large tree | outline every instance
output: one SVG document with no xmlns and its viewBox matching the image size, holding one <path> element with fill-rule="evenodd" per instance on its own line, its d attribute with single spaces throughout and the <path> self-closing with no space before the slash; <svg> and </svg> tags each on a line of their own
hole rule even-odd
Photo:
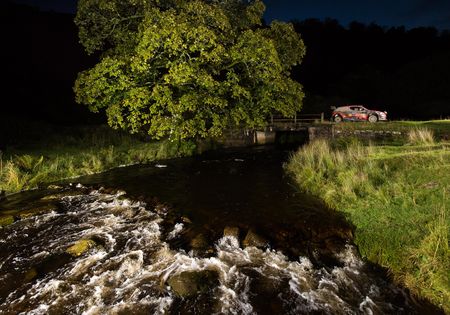
<svg viewBox="0 0 450 315">
<path fill-rule="evenodd" d="M 78 103 L 87 104 L 93 112 L 105 110 L 111 127 L 127 129 L 133 133 L 144 131 L 156 139 L 169 135 L 173 138 L 219 136 L 225 128 L 241 125 L 251 128 L 262 126 L 270 113 L 277 112 L 290 117 L 301 108 L 303 96 L 302 87 L 299 83 L 290 79 L 290 68 L 300 62 L 305 53 L 303 42 L 290 24 L 275 21 L 268 27 L 262 26 L 262 16 L 265 9 L 262 1 L 224 0 L 80 0 L 75 21 L 79 28 L 80 41 L 88 53 L 99 52 L 100 60 L 94 67 L 79 74 L 74 87 Z"/>
</svg>

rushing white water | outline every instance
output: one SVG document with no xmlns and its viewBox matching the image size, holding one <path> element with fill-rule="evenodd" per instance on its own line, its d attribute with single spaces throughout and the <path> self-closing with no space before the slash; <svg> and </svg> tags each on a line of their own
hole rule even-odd
<svg viewBox="0 0 450 315">
<path fill-rule="evenodd" d="M 353 246 L 349 245 L 341 252 L 335 255 L 341 264 L 331 268 L 315 267 L 306 256 L 293 261 L 276 249 L 242 248 L 238 239 L 232 236 L 225 236 L 215 241 L 214 252 L 207 257 L 170 247 L 169 240 L 181 237 L 185 226 L 178 222 L 165 231 L 163 227 L 164 215 L 146 207 L 146 203 L 129 201 L 119 194 L 110 195 L 93 190 L 90 194 L 63 197 L 61 201 L 61 211 L 26 218 L 7 227 L 0 233 L 0 245 L 9 247 L 10 252 L 0 264 L 0 284 L 9 284 L 16 277 L 27 278 L 31 270 L 37 270 L 37 275 L 12 287 L 9 293 L 1 300 L 0 313 L 56 314 L 66 313 L 89 314 L 103 314 L 140 313 L 161 314 L 186 311 L 223 314 L 247 314 L 279 312 L 289 314 L 309 313 L 342 314 L 374 314 L 412 312 L 406 302 L 399 306 L 386 301 L 388 295 L 402 295 L 399 289 L 383 282 L 386 287 L 379 288 L 379 282 L 365 272 L 365 265 L 358 256 Z M 194 298 L 179 298 L 167 282 L 170 278 L 184 271 L 215 271 L 218 275 L 218 283 Z M 71 257 L 65 251 L 79 240 L 92 240 L 96 244 L 78 257 Z M 207 310 L 196 307 L 207 303 Z"/>
</svg>

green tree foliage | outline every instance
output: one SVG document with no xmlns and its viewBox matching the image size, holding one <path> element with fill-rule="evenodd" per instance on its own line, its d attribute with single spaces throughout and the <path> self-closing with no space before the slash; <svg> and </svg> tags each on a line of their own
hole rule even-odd
<svg viewBox="0 0 450 315">
<path fill-rule="evenodd" d="M 92 68 L 80 73 L 75 84 L 75 91 L 78 102 L 88 105 L 91 111 L 105 110 L 111 127 L 129 130 L 133 133 L 145 131 L 154 138 L 169 136 L 178 139 L 194 137 L 219 136 L 226 127 L 241 125 L 251 128 L 263 125 L 270 113 L 279 112 L 287 116 L 293 116 L 301 107 L 303 97 L 302 86 L 290 78 L 289 69 L 300 62 L 305 53 L 305 46 L 291 24 L 274 22 L 268 27 L 264 27 L 261 22 L 265 6 L 261 1 L 223 0 L 79 0 L 76 22 L 79 28 L 80 40 L 88 53 L 100 52 L 100 61 Z"/>
</svg>

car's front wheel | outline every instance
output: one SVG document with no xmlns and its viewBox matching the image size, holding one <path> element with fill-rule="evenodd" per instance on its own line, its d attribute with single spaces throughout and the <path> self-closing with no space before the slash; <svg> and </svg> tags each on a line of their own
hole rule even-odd
<svg viewBox="0 0 450 315">
<path fill-rule="evenodd" d="M 372 123 L 374 123 L 378 121 L 378 117 L 375 115 L 371 115 L 368 117 L 368 121 Z"/>
<path fill-rule="evenodd" d="M 337 115 L 336 114 L 333 118 L 333 121 L 337 123 L 343 122 L 341 121 L 343 120 L 341 116 Z"/>
</svg>

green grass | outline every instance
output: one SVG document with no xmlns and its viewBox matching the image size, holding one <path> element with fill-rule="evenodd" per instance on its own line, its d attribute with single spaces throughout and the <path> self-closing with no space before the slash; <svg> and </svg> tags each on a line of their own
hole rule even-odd
<svg viewBox="0 0 450 315">
<path fill-rule="evenodd" d="M 356 122 L 346 122 L 333 125 L 336 130 L 344 132 L 347 131 L 352 132 L 356 130 L 363 130 L 386 131 L 396 131 L 401 133 L 407 136 L 411 129 L 427 129 L 433 132 L 434 136 L 438 139 L 450 140 L 450 120 L 434 120 L 430 121 L 394 121 L 374 123 L 362 122 L 354 123 Z"/>
<path fill-rule="evenodd" d="M 161 159 L 192 155 L 196 149 L 196 145 L 189 141 L 184 142 L 154 141 L 122 132 L 113 130 L 106 126 L 80 126 L 62 127 L 42 125 L 37 124 L 22 131 L 23 135 L 19 134 L 12 134 L 18 138 L 15 144 L 11 144 L 4 151 L 0 151 L 0 191 L 4 190 L 7 194 L 40 187 L 48 183 L 63 179 L 98 173 L 122 165 L 145 163 Z M 32 136 L 34 130 L 39 136 Z"/>
<path fill-rule="evenodd" d="M 430 131 L 418 131 L 414 128 L 409 133 L 408 142 L 400 146 L 388 146 L 364 145 L 355 141 L 335 143 L 323 140 L 318 140 L 307 145 L 294 154 L 286 166 L 301 188 L 320 197 L 332 207 L 345 213 L 348 218 L 356 227 L 355 242 L 364 257 L 389 269 L 395 280 L 403 284 L 419 296 L 427 298 L 450 314 L 450 254 L 449 250 L 450 208 L 450 143 L 434 141 L 434 137 L 430 138 Z"/>
</svg>

